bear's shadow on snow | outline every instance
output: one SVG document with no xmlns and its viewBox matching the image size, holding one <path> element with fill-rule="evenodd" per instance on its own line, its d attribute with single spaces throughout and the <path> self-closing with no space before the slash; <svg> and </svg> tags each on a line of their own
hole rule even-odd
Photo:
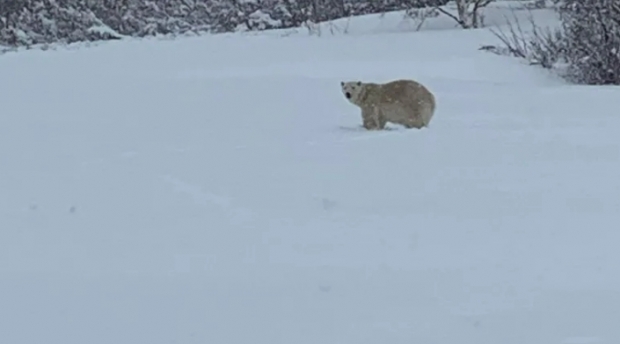
<svg viewBox="0 0 620 344">
<path fill-rule="evenodd" d="M 396 131 L 400 131 L 405 130 L 405 128 L 394 126 L 390 126 L 388 123 L 384 129 L 380 130 L 370 130 L 366 129 L 363 125 L 353 126 L 346 126 L 342 125 L 338 127 L 340 130 L 356 132 L 365 132 Z"/>
</svg>

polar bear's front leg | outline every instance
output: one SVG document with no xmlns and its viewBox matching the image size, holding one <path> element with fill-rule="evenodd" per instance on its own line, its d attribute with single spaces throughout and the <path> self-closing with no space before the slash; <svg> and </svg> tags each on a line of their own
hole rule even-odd
<svg viewBox="0 0 620 344">
<path fill-rule="evenodd" d="M 382 110 L 378 107 L 375 108 L 377 123 L 380 130 L 384 130 L 387 123 L 387 120 Z"/>
<path fill-rule="evenodd" d="M 377 107 L 371 108 L 362 108 L 362 112 L 363 126 L 368 130 L 373 130 L 382 129 L 385 125 L 384 121 L 380 121 L 380 113 Z"/>
<path fill-rule="evenodd" d="M 370 130 L 376 129 L 378 126 L 376 122 L 373 109 L 365 107 L 363 107 L 361 115 L 362 115 L 363 125 L 365 129 Z"/>
</svg>

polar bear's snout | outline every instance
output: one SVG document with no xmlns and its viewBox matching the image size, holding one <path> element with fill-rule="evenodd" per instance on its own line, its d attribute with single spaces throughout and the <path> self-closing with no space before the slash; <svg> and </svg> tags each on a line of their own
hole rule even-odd
<svg viewBox="0 0 620 344">
<path fill-rule="evenodd" d="M 357 96 L 361 86 L 361 82 L 341 82 L 342 91 L 347 100 L 352 101 L 357 98 Z"/>
</svg>

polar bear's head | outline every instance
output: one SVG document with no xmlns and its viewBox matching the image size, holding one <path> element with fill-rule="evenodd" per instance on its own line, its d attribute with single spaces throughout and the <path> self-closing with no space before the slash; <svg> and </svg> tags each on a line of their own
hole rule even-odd
<svg viewBox="0 0 620 344">
<path fill-rule="evenodd" d="M 353 104 L 357 104 L 360 99 L 361 94 L 363 90 L 363 83 L 360 81 L 350 81 L 348 82 L 341 82 L 342 91 L 345 97 Z"/>
</svg>

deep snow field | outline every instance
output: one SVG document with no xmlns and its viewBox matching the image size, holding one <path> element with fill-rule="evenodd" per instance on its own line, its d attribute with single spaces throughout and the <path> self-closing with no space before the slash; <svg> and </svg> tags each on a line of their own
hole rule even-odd
<svg viewBox="0 0 620 344">
<path fill-rule="evenodd" d="M 19 344 L 265 343 L 312 344 L 551 344 L 620 343 L 620 88 L 572 86 L 522 61 L 477 50 L 482 44 L 498 44 L 489 30 L 408 30 L 373 16 L 351 19 L 352 25 L 366 30 L 316 36 L 302 32 L 216 35 L 172 40 L 147 39 L 103 43 L 93 47 L 10 53 L 0 56 L 0 343 Z M 437 96 L 438 108 L 429 129 L 362 132 L 359 111 L 340 95 L 340 80 L 384 81 L 410 77 L 427 85 Z"/>
</svg>

